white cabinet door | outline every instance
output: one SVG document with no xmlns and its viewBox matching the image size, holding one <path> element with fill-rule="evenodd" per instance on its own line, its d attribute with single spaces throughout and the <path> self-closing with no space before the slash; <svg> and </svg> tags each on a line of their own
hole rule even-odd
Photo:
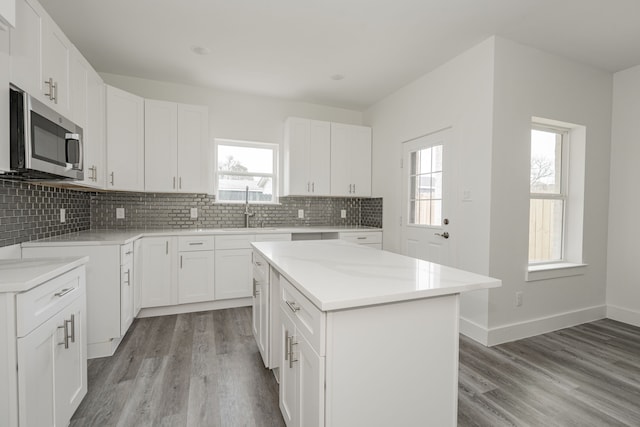
<svg viewBox="0 0 640 427">
<path fill-rule="evenodd" d="M 145 190 L 152 192 L 168 192 L 177 190 L 178 180 L 177 172 L 178 140 L 178 111 L 176 103 L 163 101 L 145 100 L 144 121 L 145 132 L 144 136 L 145 176 Z"/>
<path fill-rule="evenodd" d="M 325 378 L 324 361 L 314 350 L 302 334 L 296 334 L 296 343 L 294 347 L 298 351 L 294 353 L 297 360 L 293 365 L 297 365 L 298 373 L 298 405 L 297 409 L 299 426 L 324 426 L 324 382 Z"/>
<path fill-rule="evenodd" d="M 60 29 L 48 16 L 43 25 L 43 40 L 42 44 L 43 50 L 42 72 L 43 76 L 43 94 L 49 101 L 48 105 L 66 117 L 70 117 L 71 113 L 70 108 L 69 84 L 70 78 L 69 74 L 72 45 Z"/>
<path fill-rule="evenodd" d="M 107 85 L 106 90 L 106 121 L 107 179 L 107 188 L 117 190 L 144 191 L 144 100 L 140 97 Z"/>
<path fill-rule="evenodd" d="M 280 333 L 283 345 L 283 352 L 280 361 L 280 374 L 279 405 L 287 427 L 299 427 L 298 410 L 298 371 L 295 360 L 295 351 L 293 351 L 294 355 L 294 359 L 290 360 L 291 356 L 290 352 L 296 345 L 290 346 L 291 340 L 296 340 L 295 333 L 295 325 L 286 311 L 280 310 L 281 320 L 281 326 Z"/>
<path fill-rule="evenodd" d="M 252 274 L 251 249 L 234 249 L 230 250 L 215 250 L 215 300 L 235 298 L 252 297 Z"/>
<path fill-rule="evenodd" d="M 260 330 L 261 314 L 260 312 L 262 308 L 259 299 L 260 288 L 261 286 L 257 277 L 254 272 L 253 283 L 252 313 L 252 331 L 255 339 L 258 345 L 261 354 L 263 354 L 262 349 L 260 346 Z M 264 354 L 263 357 L 264 360 Z"/>
<path fill-rule="evenodd" d="M 71 52 L 69 68 L 70 82 L 69 95 L 70 93 L 70 119 L 83 129 L 83 136 L 86 144 L 87 105 L 88 89 L 88 70 L 89 66 L 79 52 L 74 47 Z"/>
<path fill-rule="evenodd" d="M 178 104 L 177 141 L 177 159 L 178 191 L 192 193 L 209 193 L 213 192 L 212 167 L 209 146 L 209 117 L 208 108 L 204 106 Z"/>
<path fill-rule="evenodd" d="M 330 169 L 331 165 L 330 156 L 331 145 L 330 140 L 330 123 L 326 122 L 293 117 L 289 117 L 285 124 L 285 195 L 330 195 Z"/>
<path fill-rule="evenodd" d="M 142 243 L 142 263 L 141 280 L 142 284 L 141 295 L 141 308 L 172 305 L 177 303 L 176 280 L 175 276 L 176 272 L 175 266 L 176 262 L 176 247 L 174 238 L 154 237 L 145 237 Z"/>
<path fill-rule="evenodd" d="M 36 3 L 31 4 L 25 0 L 16 0 L 16 27 L 10 30 L 10 81 L 21 89 L 42 100 L 42 89 L 44 78 L 42 74 L 42 40 L 43 22 L 45 14 L 40 5 Z"/>
<path fill-rule="evenodd" d="M 133 298 L 134 314 L 134 319 L 138 314 L 142 306 L 141 295 L 141 286 L 142 282 L 141 278 L 142 264 L 142 243 L 143 239 L 138 239 L 133 242 L 134 248 L 133 258 L 134 256 L 133 275 L 134 279 L 133 282 L 134 294 Z"/>
<path fill-rule="evenodd" d="M 18 384 L 20 405 L 19 410 L 20 425 L 29 427 L 50 426 L 66 426 L 87 391 L 86 362 L 86 333 L 83 328 L 85 314 L 83 308 L 84 303 L 81 297 L 26 336 L 18 339 Z M 65 347 L 65 327 L 66 331 L 68 348 Z"/>
<path fill-rule="evenodd" d="M 105 86 L 100 76 L 94 70 L 89 69 L 87 73 L 87 114 L 86 127 L 83 128 L 84 132 L 84 148 L 85 170 L 84 185 L 100 188 L 105 188 L 105 181 L 106 177 L 105 164 Z"/>
<path fill-rule="evenodd" d="M 120 327 L 121 335 L 124 336 L 132 323 L 134 318 L 134 293 L 132 263 L 130 262 L 122 265 L 121 268 L 121 318 Z"/>
<path fill-rule="evenodd" d="M 331 123 L 331 194 L 335 196 L 345 196 L 358 197 L 371 195 L 371 129 L 367 127 L 334 123 Z"/>
<path fill-rule="evenodd" d="M 55 354 L 55 401 L 57 425 L 66 426 L 87 392 L 87 377 L 86 332 L 84 328 L 86 316 L 84 309 L 84 303 L 81 297 L 62 312 L 62 325 L 66 321 L 71 338 L 68 342 L 68 348 L 61 344 L 56 345 Z"/>
<path fill-rule="evenodd" d="M 178 304 L 206 301 L 210 301 L 214 299 L 214 262 L 215 258 L 214 251 L 194 251 L 190 252 L 180 252 L 179 257 L 178 280 Z"/>
<path fill-rule="evenodd" d="M 257 314 L 259 318 L 258 340 L 257 341 L 265 366 L 268 366 L 269 362 L 268 357 L 269 321 L 268 315 L 269 313 L 268 303 L 269 305 L 269 284 L 268 279 L 265 278 L 257 290 L 258 304 L 259 309 Z"/>
</svg>

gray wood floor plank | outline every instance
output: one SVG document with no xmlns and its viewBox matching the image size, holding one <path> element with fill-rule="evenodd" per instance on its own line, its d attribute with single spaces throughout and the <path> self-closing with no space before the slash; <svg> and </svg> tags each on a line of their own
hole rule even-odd
<svg viewBox="0 0 640 427">
<path fill-rule="evenodd" d="M 122 427 L 135 426 L 149 426 L 153 425 L 155 417 L 163 403 L 160 399 L 164 385 L 162 382 L 167 364 L 167 357 L 156 357 L 144 359 L 134 383 L 131 389 L 130 396 L 125 405 L 119 418 L 117 425 Z"/>
</svg>

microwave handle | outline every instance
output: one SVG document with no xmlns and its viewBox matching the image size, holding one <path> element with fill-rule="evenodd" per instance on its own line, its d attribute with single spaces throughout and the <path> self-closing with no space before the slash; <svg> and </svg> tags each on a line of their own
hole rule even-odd
<svg viewBox="0 0 640 427">
<path fill-rule="evenodd" d="M 77 164 L 73 164 L 67 163 L 67 169 L 71 169 L 71 168 L 82 171 L 83 169 L 84 154 L 83 153 L 83 142 L 79 134 L 73 133 L 68 133 L 65 135 L 66 145 L 71 140 L 78 142 L 79 152 L 79 161 Z M 68 145 L 67 146 L 67 158 L 68 156 Z"/>
</svg>

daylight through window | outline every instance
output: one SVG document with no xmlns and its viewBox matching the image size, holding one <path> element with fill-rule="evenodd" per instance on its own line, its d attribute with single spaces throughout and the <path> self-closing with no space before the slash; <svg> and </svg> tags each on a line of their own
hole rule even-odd
<svg viewBox="0 0 640 427">
<path fill-rule="evenodd" d="M 244 202 L 248 186 L 249 201 L 255 203 L 275 203 L 277 199 L 277 165 L 278 153 L 276 144 L 261 143 L 229 140 L 216 140 L 217 168 L 217 202 Z"/>
<path fill-rule="evenodd" d="M 436 226 L 442 225 L 442 157 L 443 145 L 434 145 L 434 146 L 416 151 L 410 153 L 410 168 L 409 224 L 419 225 Z"/>
</svg>

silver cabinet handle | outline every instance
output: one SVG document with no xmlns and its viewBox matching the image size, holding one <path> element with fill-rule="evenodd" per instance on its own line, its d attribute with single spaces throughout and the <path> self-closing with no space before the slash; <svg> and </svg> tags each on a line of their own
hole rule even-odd
<svg viewBox="0 0 640 427">
<path fill-rule="evenodd" d="M 69 348 L 69 344 L 68 329 L 67 322 L 68 321 L 64 320 L 63 325 L 57 327 L 58 330 L 62 328 L 64 336 L 62 342 L 58 342 L 58 345 L 64 345 L 64 348 L 67 349 Z"/>
<path fill-rule="evenodd" d="M 353 184 L 353 192 L 355 195 L 356 191 L 356 184 Z"/>
<path fill-rule="evenodd" d="M 61 297 L 73 291 L 75 288 L 71 287 L 73 288 L 67 288 L 63 289 L 58 292 L 54 294 L 54 296 L 59 297 Z"/>
<path fill-rule="evenodd" d="M 293 348 L 294 345 L 297 345 L 297 342 L 294 342 L 294 336 L 290 336 L 289 339 L 289 367 L 293 369 L 293 363 L 299 361 L 296 359 L 294 359 Z"/>
<path fill-rule="evenodd" d="M 312 182 L 312 192 L 315 192 L 315 182 Z"/>
<path fill-rule="evenodd" d="M 53 93 L 54 95 L 53 100 L 56 105 L 58 102 L 58 83 L 56 82 L 54 82 L 53 87 Z"/>
<path fill-rule="evenodd" d="M 168 256 L 169 250 L 169 242 L 167 239 L 166 244 L 166 253 Z"/>
<path fill-rule="evenodd" d="M 180 267 L 182 270 L 183 266 L 183 257 L 181 254 L 180 259 Z"/>
<path fill-rule="evenodd" d="M 182 190 L 182 177 L 179 177 L 179 181 L 178 179 L 179 184 L 178 186 L 180 190 L 181 188 Z"/>
<path fill-rule="evenodd" d="M 71 342 L 74 343 L 75 343 L 75 315 L 73 314 L 72 313 L 70 317 L 71 331 Z"/>
<path fill-rule="evenodd" d="M 445 239 L 448 239 L 450 237 L 449 233 L 445 231 L 446 232 L 440 233 L 442 234 L 438 233 L 434 233 L 434 235 L 442 237 Z"/>
<path fill-rule="evenodd" d="M 189 245 L 202 245 L 205 243 L 201 242 L 189 242 Z"/>
<path fill-rule="evenodd" d="M 173 180 L 173 189 L 176 189 L 176 178 L 174 175 Z"/>
<path fill-rule="evenodd" d="M 256 294 L 257 282 L 255 278 L 252 279 L 253 287 L 253 295 L 255 298 Z"/>
<path fill-rule="evenodd" d="M 310 192 L 310 182 L 308 182 L 307 185 L 307 192 Z"/>
<path fill-rule="evenodd" d="M 127 278 L 125 282 L 128 285 L 126 286 L 130 286 L 130 269 L 129 269 L 125 272 L 127 276 Z"/>
<path fill-rule="evenodd" d="M 49 78 L 49 80 L 43 82 L 49 87 L 49 92 L 44 94 L 44 96 L 48 97 L 52 102 L 54 100 L 54 96 L 53 89 L 54 85 L 53 78 Z"/>
<path fill-rule="evenodd" d="M 128 255 L 133 253 L 133 251 L 129 251 L 125 252 L 125 255 Z"/>
<path fill-rule="evenodd" d="M 295 303 L 296 302 L 291 302 L 287 300 L 285 300 L 285 301 L 287 305 L 294 313 L 300 310 L 300 306 L 299 308 Z"/>
<path fill-rule="evenodd" d="M 114 172 L 111 172 L 110 175 L 110 183 L 113 187 L 114 183 Z"/>
<path fill-rule="evenodd" d="M 255 261 L 255 264 L 258 266 L 262 266 L 262 263 L 258 261 Z"/>
<path fill-rule="evenodd" d="M 289 342 L 290 338 L 289 336 L 289 332 L 285 330 L 285 334 L 284 351 L 284 356 L 285 360 L 288 360 L 289 354 Z"/>
<path fill-rule="evenodd" d="M 363 240 L 367 239 L 367 237 L 357 237 L 358 240 Z"/>
</svg>

